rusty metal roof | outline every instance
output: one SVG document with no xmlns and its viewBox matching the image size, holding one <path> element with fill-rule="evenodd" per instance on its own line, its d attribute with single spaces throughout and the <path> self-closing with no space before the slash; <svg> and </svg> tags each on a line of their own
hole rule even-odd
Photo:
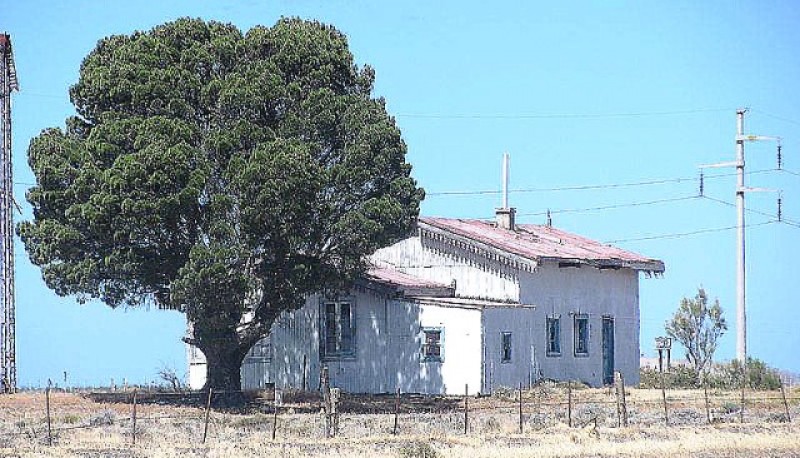
<svg viewBox="0 0 800 458">
<path fill-rule="evenodd" d="M 373 266 L 366 273 L 366 279 L 389 287 L 395 288 L 405 296 L 424 296 L 453 297 L 455 288 L 449 285 L 420 278 L 391 268 Z"/>
<path fill-rule="evenodd" d="M 539 263 L 545 261 L 571 262 L 581 264 L 589 264 L 604 268 L 625 267 L 649 272 L 660 273 L 664 271 L 663 261 L 648 258 L 639 254 L 608 245 L 552 227 L 542 225 L 522 224 L 516 225 L 514 230 L 499 228 L 492 222 L 483 220 L 430 217 L 419 217 L 419 227 L 445 236 L 450 235 L 462 240 L 493 248 L 499 252 Z"/>
</svg>

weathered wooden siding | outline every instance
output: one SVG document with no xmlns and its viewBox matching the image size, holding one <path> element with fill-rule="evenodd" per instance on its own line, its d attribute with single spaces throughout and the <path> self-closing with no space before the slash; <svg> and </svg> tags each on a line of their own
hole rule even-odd
<svg viewBox="0 0 800 458">
<path fill-rule="evenodd" d="M 483 392 L 490 393 L 501 387 L 512 388 L 516 387 L 521 383 L 525 386 L 529 386 L 538 379 L 537 362 L 532 356 L 537 356 L 533 349 L 541 339 L 542 328 L 537 325 L 537 317 L 534 307 L 499 307 L 485 309 L 483 316 L 484 347 L 483 356 Z M 502 362 L 502 332 L 511 332 L 511 358 L 509 362 Z"/>
<path fill-rule="evenodd" d="M 418 277 L 450 285 L 455 280 L 456 296 L 488 299 L 502 301 L 519 301 L 518 271 L 502 264 L 488 261 L 471 252 L 452 247 L 439 246 L 439 242 L 413 236 L 386 248 L 378 250 L 371 258 L 376 261 Z"/>
<path fill-rule="evenodd" d="M 303 355 L 308 365 L 308 389 L 318 389 L 320 369 L 325 364 L 329 369 L 331 385 L 352 392 L 387 393 L 399 388 L 404 392 L 434 394 L 463 394 L 465 385 L 469 384 L 472 395 L 481 391 L 481 309 L 445 307 L 389 298 L 368 292 L 359 292 L 349 297 L 353 306 L 356 334 L 356 352 L 353 358 L 333 358 L 320 360 L 319 343 L 319 297 L 310 298 L 302 309 L 284 314 L 273 326 L 269 340 L 270 358 L 255 357 L 251 351 L 241 369 L 243 389 L 259 389 L 270 383 L 281 389 L 302 387 Z M 443 343 L 444 357 L 442 362 L 425 362 L 422 357 L 423 330 L 426 326 L 444 329 Z M 198 389 L 205 381 L 205 363 L 200 352 L 196 351 L 196 356 L 190 360 L 190 386 Z"/>
<path fill-rule="evenodd" d="M 637 384 L 639 379 L 639 318 L 638 273 L 632 269 L 602 270 L 588 266 L 561 268 L 556 264 L 544 264 L 534 273 L 521 274 L 521 298 L 524 302 L 537 304 L 534 327 L 536 359 L 540 364 L 541 372 L 544 378 L 581 380 L 595 386 L 602 386 L 602 320 L 604 316 L 613 318 L 615 326 L 615 368 L 623 373 L 627 384 Z M 589 355 L 576 357 L 574 353 L 574 337 L 573 320 L 575 314 L 587 314 L 589 319 Z M 547 315 L 561 315 L 561 356 L 547 356 L 546 351 L 547 338 L 546 325 Z"/>
</svg>

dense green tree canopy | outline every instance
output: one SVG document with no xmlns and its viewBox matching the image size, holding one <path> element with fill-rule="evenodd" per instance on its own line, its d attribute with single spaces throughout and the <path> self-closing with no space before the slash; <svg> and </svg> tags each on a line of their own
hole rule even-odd
<svg viewBox="0 0 800 458">
<path fill-rule="evenodd" d="M 411 166 L 405 162 L 406 146 L 382 99 L 372 97 L 374 73 L 368 66 L 357 67 L 344 36 L 330 25 L 286 18 L 271 27 L 255 27 L 243 34 L 233 25 L 182 18 L 147 31 L 103 38 L 82 63 L 79 81 L 69 91 L 78 115 L 66 119 L 66 129 L 48 129 L 32 140 L 27 155 L 38 184 L 27 192 L 35 217 L 17 228 L 33 263 L 41 267 L 46 284 L 60 295 L 76 295 L 80 300 L 99 299 L 113 307 L 150 304 L 184 311 L 193 325 L 192 342 L 199 346 L 208 359 L 210 387 L 238 388 L 240 363 L 253 342 L 266 335 L 279 312 L 301 306 L 309 293 L 340 290 L 365 269 L 365 255 L 406 235 L 414 224 L 424 193 L 410 176 Z"/>
</svg>

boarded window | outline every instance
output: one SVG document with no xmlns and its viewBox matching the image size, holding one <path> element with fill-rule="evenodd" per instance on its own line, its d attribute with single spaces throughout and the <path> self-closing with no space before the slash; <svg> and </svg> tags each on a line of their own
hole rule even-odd
<svg viewBox="0 0 800 458">
<path fill-rule="evenodd" d="M 559 316 L 549 316 L 547 319 L 547 356 L 560 356 L 561 352 L 561 340 L 560 331 L 561 329 Z"/>
<path fill-rule="evenodd" d="M 501 363 L 510 363 L 512 358 L 512 332 L 501 332 Z"/>
<path fill-rule="evenodd" d="M 422 356 L 424 361 L 439 362 L 443 361 L 443 350 L 442 346 L 443 328 L 423 328 L 423 335 Z"/>
<path fill-rule="evenodd" d="M 323 349 L 325 357 L 330 357 L 355 356 L 355 332 L 353 316 L 353 309 L 351 303 L 347 302 L 327 302 L 323 304 L 324 316 L 324 342 Z"/>
<path fill-rule="evenodd" d="M 584 314 L 574 316 L 574 354 L 577 356 L 585 356 L 589 354 L 589 333 L 588 316 Z"/>
</svg>

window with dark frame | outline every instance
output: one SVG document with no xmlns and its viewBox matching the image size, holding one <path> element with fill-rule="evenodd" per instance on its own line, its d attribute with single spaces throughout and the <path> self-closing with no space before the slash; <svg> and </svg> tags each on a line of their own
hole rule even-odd
<svg viewBox="0 0 800 458">
<path fill-rule="evenodd" d="M 510 363 L 512 358 L 512 332 L 501 332 L 501 363 Z"/>
<path fill-rule="evenodd" d="M 258 341 L 251 349 L 248 356 L 249 358 L 258 359 L 270 359 L 271 355 L 271 340 L 269 336 Z"/>
<path fill-rule="evenodd" d="M 443 362 L 442 341 L 442 335 L 443 331 L 442 328 L 423 328 L 423 338 L 422 353 L 423 361 L 430 362 Z"/>
<path fill-rule="evenodd" d="M 589 354 L 589 331 L 588 316 L 584 314 L 579 314 L 574 316 L 574 354 L 577 356 L 585 356 Z"/>
<path fill-rule="evenodd" d="M 549 316 L 546 321 L 547 325 L 547 343 L 546 352 L 548 356 L 560 356 L 561 354 L 560 316 Z"/>
<path fill-rule="evenodd" d="M 352 306 L 350 302 L 327 302 L 323 304 L 324 320 L 324 344 L 323 346 L 324 356 L 328 358 L 345 357 L 351 357 L 355 355 L 355 332 L 352 313 Z"/>
</svg>

